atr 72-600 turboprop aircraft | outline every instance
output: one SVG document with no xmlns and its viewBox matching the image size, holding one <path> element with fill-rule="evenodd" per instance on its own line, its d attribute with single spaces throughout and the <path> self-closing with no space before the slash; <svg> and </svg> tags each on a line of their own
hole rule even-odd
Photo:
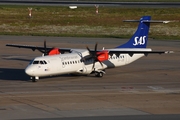
<svg viewBox="0 0 180 120">
<path fill-rule="evenodd" d="M 148 39 L 148 35 L 150 24 L 151 23 L 167 23 L 170 21 L 153 21 L 150 16 L 144 16 L 139 20 L 128 20 L 131 22 L 139 22 L 139 26 L 138 26 L 137 30 L 132 37 L 128 42 L 122 45 L 120 45 L 114 48 L 110 49 L 97 50 L 97 45 L 96 43 L 95 48 L 96 49 L 92 50 L 87 47 L 87 49 L 76 49 L 58 48 L 46 47 L 46 42 L 44 42 L 44 47 L 34 46 L 25 45 L 13 44 L 7 44 L 6 46 L 16 47 L 23 48 L 32 49 L 33 51 L 37 49 L 38 50 L 43 53 L 43 56 L 37 57 L 32 60 L 29 64 L 25 70 L 26 74 L 30 76 L 33 82 L 37 81 L 40 77 L 51 76 L 55 75 L 68 74 L 73 74 L 86 75 L 94 73 L 96 77 L 102 77 L 105 73 L 105 69 L 118 67 L 121 66 L 129 64 L 138 59 L 149 54 L 156 54 L 171 53 L 171 51 L 153 51 L 149 48 L 146 48 L 147 43 Z"/>
</svg>

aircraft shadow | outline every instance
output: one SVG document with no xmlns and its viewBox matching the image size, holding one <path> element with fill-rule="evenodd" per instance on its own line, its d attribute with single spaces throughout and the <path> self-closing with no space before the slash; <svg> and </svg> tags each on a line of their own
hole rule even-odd
<svg viewBox="0 0 180 120">
<path fill-rule="evenodd" d="M 27 82 L 31 81 L 29 76 L 25 74 L 25 73 L 24 69 L 8 68 L 0 68 L 0 80 L 5 80 L 14 81 L 12 80 L 17 81 L 27 81 Z M 80 77 L 86 77 L 84 76 L 88 77 L 86 76 L 91 77 L 96 77 L 93 75 L 79 75 L 69 74 L 66 74 L 62 75 L 50 76 L 39 78 L 43 80 L 44 78 L 44 80 L 47 79 L 59 77 L 65 77 L 70 78 L 77 77 L 75 78 Z"/>
<path fill-rule="evenodd" d="M 24 69 L 20 69 L 10 68 L 0 68 L 0 80 L 15 80 L 24 81 L 28 81 L 29 80 L 29 76 L 28 76 L 25 74 Z"/>
<path fill-rule="evenodd" d="M 25 73 L 24 69 L 9 68 L 0 68 L 0 80 L 10 80 L 14 81 L 12 80 L 19 81 L 31 81 L 29 76 L 25 74 Z M 61 77 L 70 77 L 68 78 L 73 77 L 77 75 L 64 74 L 66 75 L 63 75 L 52 76 L 44 77 L 40 78 L 43 80 L 43 79 Z M 77 76 L 79 76 L 78 74 Z"/>
</svg>

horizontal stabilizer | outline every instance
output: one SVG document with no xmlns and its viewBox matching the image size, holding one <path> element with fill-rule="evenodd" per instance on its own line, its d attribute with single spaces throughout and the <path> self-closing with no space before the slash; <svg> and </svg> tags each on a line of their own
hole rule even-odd
<svg viewBox="0 0 180 120">
<path fill-rule="evenodd" d="M 165 51 L 165 55 L 166 54 L 174 53 L 174 51 Z"/>
<path fill-rule="evenodd" d="M 165 23 L 165 24 L 170 22 L 174 22 L 172 21 L 168 21 L 154 20 L 144 20 L 140 22 L 148 23 Z M 122 22 L 139 22 L 141 21 L 139 20 L 125 20 Z"/>
</svg>

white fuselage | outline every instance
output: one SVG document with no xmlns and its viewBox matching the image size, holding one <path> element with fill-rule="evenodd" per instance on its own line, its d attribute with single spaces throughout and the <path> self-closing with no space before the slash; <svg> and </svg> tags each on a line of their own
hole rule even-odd
<svg viewBox="0 0 180 120">
<path fill-rule="evenodd" d="M 74 52 L 66 54 L 62 54 L 49 56 L 45 56 L 37 57 L 29 64 L 25 70 L 25 71 L 29 76 L 38 77 L 49 76 L 65 74 L 70 74 L 68 73 L 75 74 L 84 74 L 86 75 L 92 73 L 92 71 L 104 70 L 104 69 L 117 67 L 129 64 L 138 59 L 144 56 L 144 54 L 135 54 L 132 56 L 131 56 L 128 54 L 121 54 L 118 56 L 117 57 L 114 53 L 111 57 L 109 54 L 109 59 L 102 62 L 103 66 L 98 62 L 95 63 L 94 69 L 92 69 L 93 65 L 93 59 L 90 59 L 86 61 L 84 61 L 83 56 L 85 56 L 89 54 L 87 50 L 86 50 L 82 52 Z M 151 50 L 150 48 L 148 51 Z M 113 50 L 111 49 L 110 49 L 108 50 Z"/>
</svg>

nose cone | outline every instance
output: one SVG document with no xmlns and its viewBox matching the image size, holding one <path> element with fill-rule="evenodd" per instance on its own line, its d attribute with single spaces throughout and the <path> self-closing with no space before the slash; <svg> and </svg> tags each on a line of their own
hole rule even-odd
<svg viewBox="0 0 180 120">
<path fill-rule="evenodd" d="M 31 69 L 32 68 L 28 66 L 25 70 L 25 73 L 30 76 L 34 76 L 34 71 L 35 70 Z"/>
</svg>

